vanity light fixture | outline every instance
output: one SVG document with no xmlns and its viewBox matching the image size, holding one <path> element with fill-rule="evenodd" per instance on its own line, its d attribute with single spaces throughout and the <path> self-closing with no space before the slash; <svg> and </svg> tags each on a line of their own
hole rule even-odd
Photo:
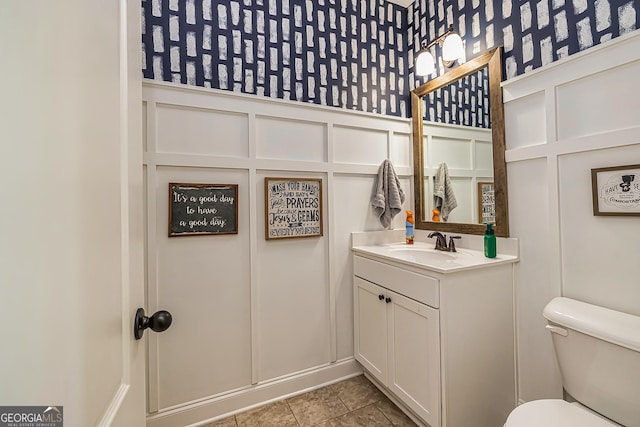
<svg viewBox="0 0 640 427">
<path fill-rule="evenodd" d="M 417 55 L 415 62 L 415 71 L 416 75 L 421 76 L 429 75 L 435 72 L 435 62 L 433 56 L 428 50 L 429 48 L 437 43 L 442 47 L 442 62 L 445 67 L 451 68 L 457 60 L 464 55 L 464 50 L 461 37 L 455 32 L 452 23 L 446 32 L 439 36 L 434 40 L 430 42 L 423 41 L 420 50 Z"/>
</svg>

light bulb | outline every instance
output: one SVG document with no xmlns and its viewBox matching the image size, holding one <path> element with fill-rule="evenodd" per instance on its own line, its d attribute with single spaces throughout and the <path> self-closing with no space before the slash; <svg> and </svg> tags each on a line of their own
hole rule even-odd
<svg viewBox="0 0 640 427">
<path fill-rule="evenodd" d="M 452 33 L 446 37 L 443 43 L 442 50 L 442 59 L 445 61 L 455 61 L 463 56 L 464 52 L 462 41 L 461 37 L 457 33 Z"/>
<path fill-rule="evenodd" d="M 433 57 L 430 52 L 426 50 L 422 50 L 418 55 L 416 59 L 415 66 L 415 72 L 417 76 L 423 76 L 432 74 L 435 70 L 435 65 Z"/>
</svg>

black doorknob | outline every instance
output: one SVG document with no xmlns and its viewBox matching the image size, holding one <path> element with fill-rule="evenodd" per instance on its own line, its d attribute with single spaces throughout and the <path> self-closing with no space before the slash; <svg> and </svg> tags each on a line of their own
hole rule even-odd
<svg viewBox="0 0 640 427">
<path fill-rule="evenodd" d="M 145 316 L 145 312 L 143 308 L 138 308 L 134 320 L 134 336 L 137 341 L 142 338 L 145 329 L 149 328 L 156 332 L 162 332 L 168 329 L 172 322 L 172 315 L 168 311 L 162 310 L 156 312 L 151 317 Z"/>
</svg>

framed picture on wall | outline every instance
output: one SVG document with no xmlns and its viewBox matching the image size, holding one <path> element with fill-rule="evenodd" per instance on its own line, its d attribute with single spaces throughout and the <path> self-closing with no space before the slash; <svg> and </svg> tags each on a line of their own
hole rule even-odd
<svg viewBox="0 0 640 427">
<path fill-rule="evenodd" d="M 265 178 L 265 236 L 266 240 L 277 239 L 306 237 L 323 236 L 322 196 L 322 180 L 310 178 Z"/>
<path fill-rule="evenodd" d="M 495 191 L 493 182 L 478 182 L 478 190 L 477 194 L 478 206 L 478 223 L 495 223 Z"/>
<path fill-rule="evenodd" d="M 594 216 L 640 216 L 640 164 L 635 165 L 619 166 L 591 169 L 593 209 Z"/>
<path fill-rule="evenodd" d="M 238 184 L 171 183 L 170 183 L 169 182 L 168 207 L 168 237 L 204 235 L 238 234 Z"/>
</svg>

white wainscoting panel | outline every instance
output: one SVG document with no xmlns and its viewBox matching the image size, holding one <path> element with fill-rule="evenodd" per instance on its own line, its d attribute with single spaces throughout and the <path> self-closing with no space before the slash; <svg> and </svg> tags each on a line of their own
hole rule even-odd
<svg viewBox="0 0 640 427">
<path fill-rule="evenodd" d="M 593 134 L 599 134 L 640 125 L 638 118 L 640 117 L 640 84 L 628 84 L 640 78 L 640 60 L 630 63 L 578 79 L 557 87 L 557 105 L 558 139 L 572 139 Z M 577 98 L 582 101 L 576 103 Z"/>
<path fill-rule="evenodd" d="M 507 137 L 508 186 L 510 229 L 513 236 L 520 238 L 521 260 L 515 270 L 518 356 L 519 401 L 562 396 L 561 382 L 551 340 L 544 328 L 543 308 L 553 297 L 562 295 L 639 315 L 640 287 L 637 279 L 640 274 L 637 259 L 640 231 L 636 217 L 615 217 L 593 216 L 590 169 L 640 163 L 640 79 L 640 31 L 634 31 L 522 76 L 503 83 Z"/>
<path fill-rule="evenodd" d="M 155 266 L 156 286 L 148 288 L 148 296 L 157 301 L 159 307 L 172 313 L 174 320 L 169 333 L 147 335 L 150 346 L 157 340 L 157 352 L 151 351 L 150 356 L 157 356 L 158 391 L 158 408 L 165 408 L 251 385 L 250 297 L 250 270 L 246 267 L 250 262 L 248 172 L 241 170 L 222 170 L 199 168 L 158 167 L 155 176 L 156 233 L 154 258 L 149 260 Z M 168 182 L 238 184 L 238 235 L 168 237 Z"/>
<path fill-rule="evenodd" d="M 148 102 L 144 101 L 142 103 L 142 107 L 141 111 L 142 117 L 141 116 L 142 121 L 142 125 L 143 151 L 147 152 L 149 149 L 146 145 L 149 138 L 147 132 L 148 132 L 147 127 L 147 103 Z"/>
<path fill-rule="evenodd" d="M 542 90 L 524 97 L 515 99 L 509 102 L 509 108 L 505 108 L 505 134 L 509 148 L 520 148 L 528 146 L 543 144 L 547 141 L 546 128 L 545 94 Z"/>
<path fill-rule="evenodd" d="M 396 167 L 412 168 L 412 136 L 410 133 L 396 132 L 392 132 L 391 151 L 389 157 Z"/>
<path fill-rule="evenodd" d="M 383 229 L 370 206 L 370 195 L 380 162 L 389 157 L 394 163 L 406 196 L 406 210 L 413 206 L 411 139 L 410 120 L 214 90 L 147 81 L 142 85 L 146 117 L 144 165 L 146 171 L 147 285 L 148 312 L 166 309 L 174 314 L 173 328 L 162 334 L 148 335 L 148 427 L 202 424 L 266 402 L 286 397 L 361 373 L 361 368 L 353 359 L 353 324 L 351 280 L 350 232 Z M 168 182 L 238 184 L 238 235 L 167 237 Z M 264 177 L 310 177 L 323 179 L 323 236 L 265 241 Z M 405 214 L 396 216 L 391 227 L 404 228 Z"/>
<path fill-rule="evenodd" d="M 257 315 L 260 339 L 257 343 L 260 355 L 258 382 L 262 382 L 304 370 L 327 364 L 331 361 L 330 346 L 330 335 L 329 272 L 327 268 L 328 243 L 327 216 L 323 214 L 324 232 L 322 237 L 313 237 L 267 240 L 263 238 L 257 239 L 257 281 L 259 308 Z M 323 178 L 323 205 L 327 206 L 326 177 L 299 173 L 284 173 L 277 171 L 257 171 L 256 204 L 264 207 L 265 201 L 262 183 L 265 177 L 290 177 Z M 257 230 L 265 230 L 265 216 L 258 214 Z"/>
<path fill-rule="evenodd" d="M 370 165 L 380 165 L 380 158 L 388 158 L 389 140 L 389 132 L 383 129 L 379 130 L 362 128 L 355 128 L 343 126 L 333 126 L 334 152 L 334 161 L 340 163 L 348 163 Z"/>
<path fill-rule="evenodd" d="M 378 230 L 382 229 L 378 218 L 371 209 L 363 210 L 359 207 L 369 204 L 372 188 L 372 179 L 366 175 L 358 175 L 336 174 L 333 179 L 332 200 L 336 210 L 332 238 L 335 243 L 334 274 L 336 302 L 336 320 L 338 347 L 337 359 L 341 360 L 353 356 L 353 274 L 351 260 L 351 233 L 357 231 Z M 402 210 L 410 210 L 414 206 L 412 181 L 410 177 L 400 177 L 401 185 L 407 196 Z M 406 217 L 403 212 L 392 219 L 391 229 L 401 229 L 405 227 L 405 221 Z M 416 233 L 424 232 L 417 229 Z"/>
<path fill-rule="evenodd" d="M 543 398 L 561 398 L 560 377 L 552 346 L 551 338 L 544 327 L 546 323 L 541 311 L 547 303 L 560 292 L 559 280 L 550 267 L 556 254 L 554 250 L 557 240 L 552 237 L 549 189 L 547 181 L 547 161 L 543 157 L 531 160 L 509 163 L 507 167 L 509 202 L 510 235 L 520 240 L 520 262 L 515 265 L 515 295 L 518 332 L 516 337 L 519 390 L 519 399 L 525 401 Z"/>
<path fill-rule="evenodd" d="M 257 116 L 255 128 L 256 142 L 256 158 L 302 161 L 323 162 L 327 161 L 327 137 L 326 124 L 318 122 L 311 122 L 296 120 L 290 120 L 285 118 Z"/>
<path fill-rule="evenodd" d="M 591 177 L 590 169 L 599 167 L 627 165 L 635 159 L 636 164 L 640 163 L 640 140 L 637 144 L 613 149 L 584 152 L 561 156 L 559 160 L 559 194 L 562 201 L 561 218 L 562 259 L 563 271 L 563 295 L 572 298 L 633 314 L 640 315 L 640 263 L 637 258 L 640 253 L 640 217 L 616 217 L 596 216 L 592 214 L 592 191 L 576 191 L 576 187 L 589 190 Z"/>
<path fill-rule="evenodd" d="M 162 104 L 156 106 L 157 121 L 157 151 L 161 153 L 173 153 L 243 157 L 248 157 L 248 118 L 246 114 L 238 114 L 221 111 Z"/>
</svg>

